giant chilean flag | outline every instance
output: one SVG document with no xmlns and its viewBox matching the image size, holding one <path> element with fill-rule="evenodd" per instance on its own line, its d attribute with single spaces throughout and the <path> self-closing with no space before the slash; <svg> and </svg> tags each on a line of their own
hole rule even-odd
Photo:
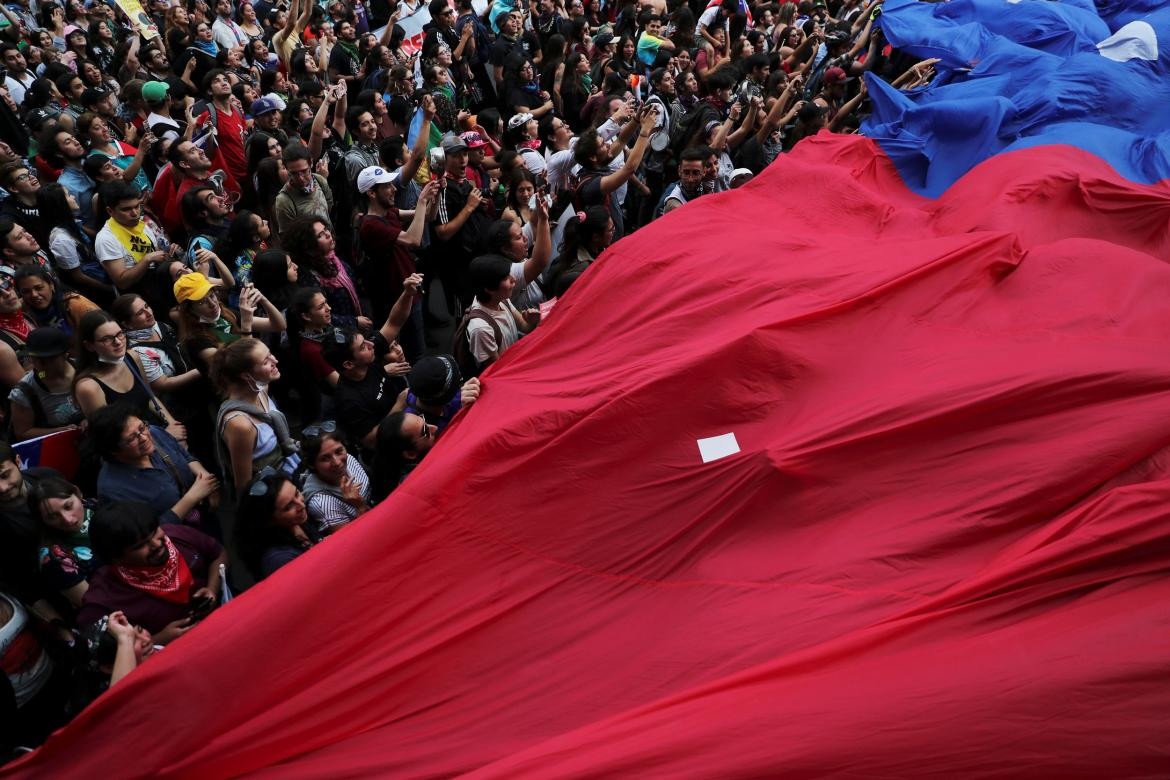
<svg viewBox="0 0 1170 780">
<path fill-rule="evenodd" d="M 1170 775 L 1170 175 L 1166 154 L 1168 17 L 1156 4 L 977 0 L 932 4 L 888 0 L 882 23 L 891 42 L 920 56 L 943 56 L 937 85 L 904 95 L 870 82 L 876 110 L 864 137 L 822 135 L 803 143 L 742 190 L 697 201 L 623 240 L 584 276 L 541 326 L 486 374 L 484 394 L 389 501 L 228 606 L 131 675 L 5 777 L 341 778 L 392 777 L 1164 777 Z"/>
</svg>

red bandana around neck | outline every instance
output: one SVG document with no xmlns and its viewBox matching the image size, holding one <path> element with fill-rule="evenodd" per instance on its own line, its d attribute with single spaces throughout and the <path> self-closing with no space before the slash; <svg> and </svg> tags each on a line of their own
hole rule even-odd
<svg viewBox="0 0 1170 780">
<path fill-rule="evenodd" d="M 164 537 L 168 553 L 167 561 L 159 567 L 135 567 L 116 565 L 112 567 L 116 575 L 131 587 L 147 592 L 164 600 L 179 604 L 188 603 L 190 590 L 193 583 L 193 577 L 185 560 L 180 554 L 169 537 Z"/>
<path fill-rule="evenodd" d="M 23 312 L 19 311 L 9 314 L 0 314 L 0 330 L 8 331 L 19 337 L 22 341 L 26 341 L 31 329 L 27 320 Z"/>
</svg>

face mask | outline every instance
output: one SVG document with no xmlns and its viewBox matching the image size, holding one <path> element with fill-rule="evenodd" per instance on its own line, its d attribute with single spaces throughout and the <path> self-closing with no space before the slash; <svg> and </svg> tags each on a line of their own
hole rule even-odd
<svg viewBox="0 0 1170 780">
<path fill-rule="evenodd" d="M 101 363 L 109 365 L 115 365 L 123 363 L 123 358 L 117 358 L 101 356 L 99 355 L 97 360 Z"/>
<path fill-rule="evenodd" d="M 206 317 L 200 314 L 198 318 L 202 324 L 213 324 L 218 322 L 219 317 Z"/>
</svg>

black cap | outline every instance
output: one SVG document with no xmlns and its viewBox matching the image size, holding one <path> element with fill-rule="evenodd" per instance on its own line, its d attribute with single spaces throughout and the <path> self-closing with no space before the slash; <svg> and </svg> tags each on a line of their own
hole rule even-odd
<svg viewBox="0 0 1170 780">
<path fill-rule="evenodd" d="M 409 375 L 410 390 L 425 404 L 443 406 L 452 400 L 462 384 L 462 378 L 456 359 L 449 355 L 426 356 L 415 363 Z"/>
<path fill-rule="evenodd" d="M 36 358 L 46 358 L 55 357 L 66 353 L 70 347 L 70 341 L 67 335 L 57 327 L 41 327 L 33 330 L 29 335 L 26 341 L 26 349 L 28 356 Z"/>
<path fill-rule="evenodd" d="M 46 109 L 42 108 L 29 110 L 25 117 L 25 122 L 28 127 L 34 131 L 40 128 L 46 121 L 56 117 L 53 113 Z"/>
<path fill-rule="evenodd" d="M 797 115 L 798 120 L 802 122 L 810 122 L 815 120 L 824 114 L 826 109 L 819 104 L 810 101 L 803 107 L 799 111 Z"/>
<path fill-rule="evenodd" d="M 102 88 L 87 87 L 81 95 L 80 101 L 83 106 L 88 107 L 93 105 L 105 98 L 109 94 L 109 90 Z"/>
</svg>

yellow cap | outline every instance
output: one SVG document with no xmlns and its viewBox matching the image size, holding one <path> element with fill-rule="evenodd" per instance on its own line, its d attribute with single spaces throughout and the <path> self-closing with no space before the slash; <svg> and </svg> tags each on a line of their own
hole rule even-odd
<svg viewBox="0 0 1170 780">
<path fill-rule="evenodd" d="M 180 303 L 189 300 L 198 301 L 203 299 L 213 287 L 202 273 L 188 273 L 180 277 L 175 281 L 173 289 L 176 300 Z"/>
</svg>

